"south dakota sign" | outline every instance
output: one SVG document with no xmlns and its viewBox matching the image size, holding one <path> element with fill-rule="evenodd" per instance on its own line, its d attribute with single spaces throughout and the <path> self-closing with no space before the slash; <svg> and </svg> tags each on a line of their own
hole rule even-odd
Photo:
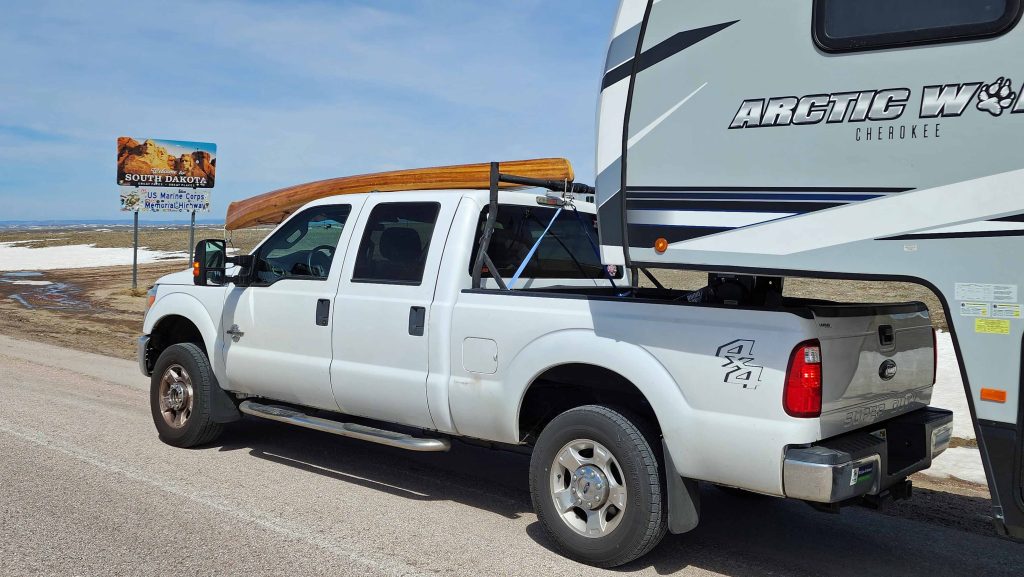
<svg viewBox="0 0 1024 577">
<path fill-rule="evenodd" d="M 176 188 L 213 188 L 215 182 L 216 160 L 216 145 L 212 143 L 119 137 L 117 143 L 117 184 L 124 186 L 171 187 Z"/>
</svg>

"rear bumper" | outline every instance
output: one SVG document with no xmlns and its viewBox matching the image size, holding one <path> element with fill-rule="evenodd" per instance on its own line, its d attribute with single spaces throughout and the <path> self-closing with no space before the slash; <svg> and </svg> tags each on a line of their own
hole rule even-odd
<svg viewBox="0 0 1024 577">
<path fill-rule="evenodd" d="M 784 490 L 787 497 L 821 503 L 837 503 L 868 495 L 877 495 L 914 473 L 930 467 L 933 459 L 947 448 L 952 434 L 952 411 L 927 407 L 856 432 L 825 440 L 808 447 L 793 447 L 786 450 L 783 470 Z"/>
</svg>

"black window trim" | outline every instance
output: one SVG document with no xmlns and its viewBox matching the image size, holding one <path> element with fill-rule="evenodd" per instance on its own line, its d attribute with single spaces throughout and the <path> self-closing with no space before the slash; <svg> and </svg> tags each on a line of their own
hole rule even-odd
<svg viewBox="0 0 1024 577">
<path fill-rule="evenodd" d="M 254 270 L 251 274 L 252 278 L 252 283 L 247 286 L 252 287 L 268 287 L 285 280 L 313 281 L 326 282 L 330 277 L 330 269 L 327 277 L 322 278 L 310 275 L 302 275 L 282 276 L 270 282 L 266 282 L 260 281 Z M 289 221 L 299 217 L 308 212 L 327 207 L 339 207 L 344 206 L 350 209 L 341 233 L 343 235 L 348 226 L 348 218 L 352 216 L 353 206 L 351 203 L 332 203 L 327 204 L 312 206 L 296 214 Z M 253 266 L 256 266 L 265 250 L 267 243 L 277 231 L 276 227 L 251 253 L 254 257 L 254 261 Z M 337 256 L 338 247 L 336 245 L 334 256 Z M 332 270 L 334 265 L 334 259 L 332 256 Z"/>
<path fill-rule="evenodd" d="M 832 38 L 827 35 L 825 28 L 824 3 L 831 0 L 813 0 L 812 17 L 812 36 L 816 47 L 828 53 L 846 53 L 879 50 L 992 38 L 1005 34 L 1015 27 L 1022 15 L 1022 0 L 1006 0 L 1006 14 L 998 20 L 986 23 L 959 25 L 921 30 L 870 35 L 851 38 Z"/>
<path fill-rule="evenodd" d="M 438 220 L 441 214 L 442 206 L 440 202 L 426 200 L 418 201 L 395 201 L 379 202 L 372 206 L 368 212 L 366 220 L 363 224 L 363 233 L 360 237 L 353 264 L 351 283 L 358 284 L 393 285 L 398 286 L 421 286 L 426 275 L 426 265 L 429 260 L 433 237 L 437 229 Z M 368 225 L 375 209 L 381 206 L 396 204 L 429 204 L 437 206 L 437 211 L 426 250 L 424 265 L 419 281 L 373 279 L 355 276 L 355 268 L 358 261 L 359 255 Z"/>
</svg>

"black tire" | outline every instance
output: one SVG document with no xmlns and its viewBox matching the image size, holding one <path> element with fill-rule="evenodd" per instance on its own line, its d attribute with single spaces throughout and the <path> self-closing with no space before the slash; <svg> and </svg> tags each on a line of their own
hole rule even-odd
<svg viewBox="0 0 1024 577">
<path fill-rule="evenodd" d="M 623 411 L 598 405 L 588 405 L 569 410 L 556 417 L 542 431 L 533 450 L 530 468 L 530 489 L 535 512 L 558 549 L 566 556 L 581 563 L 608 568 L 625 564 L 647 553 L 659 543 L 667 531 L 667 498 L 659 464 L 660 444 L 648 423 Z M 552 485 L 552 467 L 556 458 L 565 446 L 577 439 L 588 439 L 601 444 L 611 452 L 621 472 L 622 483 L 627 490 L 627 502 L 618 525 L 606 535 L 594 538 L 583 535 L 572 528 L 555 506 Z"/>
<path fill-rule="evenodd" d="M 208 360 L 200 347 L 192 343 L 180 343 L 168 347 L 160 355 L 155 364 L 151 380 L 151 413 L 160 439 L 169 445 L 185 448 L 201 445 L 211 442 L 219 436 L 222 431 L 222 425 L 211 420 L 210 412 L 211 392 L 218 384 Z M 177 426 L 170 424 L 161 405 L 161 384 L 168 370 L 173 368 L 176 372 L 178 367 L 182 368 L 191 386 L 191 410 L 180 412 L 187 413 L 186 419 Z"/>
</svg>

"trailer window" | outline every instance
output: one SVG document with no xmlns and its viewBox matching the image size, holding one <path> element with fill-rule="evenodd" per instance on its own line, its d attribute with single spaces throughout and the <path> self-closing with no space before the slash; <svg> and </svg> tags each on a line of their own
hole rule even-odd
<svg viewBox="0 0 1024 577">
<path fill-rule="evenodd" d="M 995 36 L 1008 31 L 1019 20 L 1022 0 L 814 0 L 814 40 L 821 49 L 834 52 L 867 50 L 937 42 L 948 42 Z"/>
<path fill-rule="evenodd" d="M 352 282 L 419 285 L 422 279 L 433 232 L 441 204 L 434 202 L 398 202 L 394 203 L 380 203 L 374 207 L 366 223 L 355 264 Z"/>
<path fill-rule="evenodd" d="M 549 279 L 603 279 L 607 277 L 593 244 L 597 242 L 597 232 L 594 215 L 581 213 L 577 216 L 572 210 L 567 208 L 561 214 L 543 239 L 522 273 L 522 278 Z M 512 277 L 554 216 L 555 208 L 506 205 L 500 205 L 494 231 L 489 246 L 488 254 L 498 269 L 498 273 L 505 278 Z M 488 212 L 486 208 L 480 214 L 472 255 L 476 255 Z M 615 267 L 611 278 L 622 278 L 622 267 Z M 472 274 L 473 263 L 471 258 L 469 273 Z"/>
</svg>

